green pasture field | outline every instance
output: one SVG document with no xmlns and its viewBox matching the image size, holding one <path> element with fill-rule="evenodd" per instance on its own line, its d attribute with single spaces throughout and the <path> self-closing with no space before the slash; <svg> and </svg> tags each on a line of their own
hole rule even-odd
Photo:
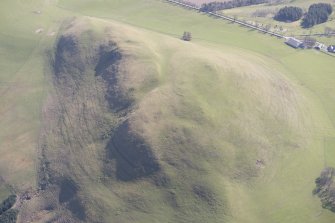
<svg viewBox="0 0 335 223">
<path fill-rule="evenodd" d="M 335 97 L 334 58 L 313 50 L 295 50 L 285 45 L 282 40 L 192 11 L 180 8 L 159 0 L 74 0 L 44 1 L 40 0 L 16 1 L 5 0 L 1 3 L 0 38 L 0 105 L 0 153 L 0 175 L 19 192 L 36 186 L 39 151 L 38 145 L 43 119 L 42 114 L 48 94 L 53 94 L 48 56 L 48 52 L 54 52 L 54 45 L 64 20 L 75 17 L 79 21 L 89 21 L 87 28 L 99 33 L 97 39 L 103 39 L 105 27 L 110 27 L 113 37 L 148 70 L 149 76 L 135 92 L 138 108 L 134 117 L 137 127 L 142 130 L 159 155 L 177 162 L 176 167 L 162 161 L 163 168 L 171 180 L 168 192 L 145 181 L 129 183 L 111 181 L 111 187 L 101 182 L 100 151 L 104 142 L 87 144 L 88 151 L 75 150 L 71 152 L 72 166 L 71 175 L 82 186 L 88 210 L 106 222 L 209 222 L 254 223 L 283 222 L 330 223 L 335 221 L 335 213 L 322 209 L 319 199 L 312 194 L 315 180 L 324 167 L 326 154 L 331 153 L 332 142 L 324 144 L 326 138 L 335 137 Z M 193 184 L 208 188 L 217 196 L 217 209 L 200 202 L 190 193 Z M 190 43 L 179 40 L 184 31 L 192 32 L 193 39 Z M 76 127 L 69 133 L 69 137 L 86 139 Z M 179 208 L 173 209 L 167 197 L 173 193 Z M 76 117 L 70 113 L 65 122 L 75 123 Z M 333 165 L 335 156 L 327 155 L 327 164 Z M 136 75 L 137 63 L 133 62 L 128 65 Z M 48 139 L 56 144 L 57 135 L 49 135 Z M 135 75 L 129 79 L 131 85 L 139 81 Z M 0 198 L 10 192 L 0 188 Z M 259 158 L 265 161 L 261 166 L 254 165 Z M 83 95 L 90 93 L 88 83 Z M 91 41 L 82 40 L 84 45 L 89 45 Z"/>
<path fill-rule="evenodd" d="M 320 34 L 324 34 L 326 26 L 335 30 L 334 16 L 334 12 L 330 17 L 327 23 L 320 24 L 308 29 L 305 29 L 300 26 L 301 20 L 292 23 L 280 22 L 273 19 L 276 12 L 281 8 L 287 6 L 295 6 L 300 7 L 306 12 L 309 6 L 314 3 L 318 3 L 318 1 L 309 0 L 307 1 L 302 0 L 293 1 L 285 2 L 278 4 L 266 4 L 256 5 L 225 10 L 222 11 L 222 13 L 233 17 L 235 16 L 239 19 L 251 22 L 256 22 L 259 24 L 263 24 L 264 28 L 267 24 L 271 25 L 271 30 L 281 33 L 286 36 L 296 36 L 302 39 L 305 37 L 299 37 L 299 35 Z M 335 36 L 328 37 L 320 36 L 314 36 L 317 40 L 328 45 L 335 44 Z M 320 1 L 320 2 L 329 3 L 334 6 L 334 2 L 330 0 Z M 260 16 L 256 12 L 265 14 Z M 280 30 L 279 27 L 283 27 L 283 31 Z"/>
<path fill-rule="evenodd" d="M 334 167 L 335 165 L 334 159 L 333 158 L 335 155 L 335 139 L 333 138 L 326 138 L 325 141 L 325 165 L 330 167 Z"/>
</svg>

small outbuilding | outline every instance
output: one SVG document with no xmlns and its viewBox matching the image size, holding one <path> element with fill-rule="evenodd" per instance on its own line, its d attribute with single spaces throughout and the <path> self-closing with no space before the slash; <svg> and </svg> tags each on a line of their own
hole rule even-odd
<svg viewBox="0 0 335 223">
<path fill-rule="evenodd" d="M 327 52 L 335 53 L 335 45 L 331 45 L 329 46 L 328 46 L 327 50 L 329 51 Z"/>
<path fill-rule="evenodd" d="M 327 48 L 327 46 L 325 44 L 317 42 L 314 47 L 315 49 L 320 50 L 326 50 Z"/>
<path fill-rule="evenodd" d="M 299 48 L 303 46 L 303 42 L 301 40 L 291 37 L 289 37 L 287 38 L 285 43 L 290 46 L 294 48 Z"/>
</svg>

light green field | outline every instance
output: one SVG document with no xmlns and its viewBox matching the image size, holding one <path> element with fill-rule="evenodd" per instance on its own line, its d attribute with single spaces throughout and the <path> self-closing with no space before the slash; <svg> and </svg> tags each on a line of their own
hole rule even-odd
<svg viewBox="0 0 335 223">
<path fill-rule="evenodd" d="M 315 51 L 302 51 L 289 48 L 281 40 L 253 31 L 155 0 L 141 0 L 105 1 L 101 0 L 13 1 L 1 2 L 0 45 L 1 66 L 0 85 L 1 97 L 0 118 L 0 175 L 19 192 L 36 187 L 40 139 L 42 131 L 47 147 L 47 157 L 56 171 L 70 177 L 81 187 L 78 195 L 86 208 L 87 222 L 211 222 L 254 223 L 283 222 L 330 223 L 335 221 L 335 214 L 322 209 L 318 198 L 312 195 L 314 181 L 326 164 L 334 166 L 335 158 L 331 155 L 333 142 L 325 140 L 335 136 L 335 99 L 334 58 Z M 78 91 L 72 99 L 62 89 L 52 85 L 52 74 L 47 51 L 54 55 L 56 36 L 67 33 L 77 37 L 83 58 L 93 58 L 94 52 L 93 48 L 109 39 L 114 40 L 129 58 L 123 63 L 125 74 L 121 87 L 125 89 L 131 89 L 136 106 L 128 116 L 134 132 L 140 134 L 153 149 L 169 182 L 168 186 L 156 186 L 151 179 L 144 179 L 133 182 L 123 182 L 105 176 L 102 171 L 106 141 L 94 138 L 104 129 L 96 124 L 94 118 L 109 120 L 109 125 L 114 126 L 123 119 L 105 109 L 102 94 L 104 87 L 92 77 L 93 71 L 89 64 Z M 26 220 L 23 212 L 33 210 L 40 214 L 40 220 L 34 222 L 47 222 L 54 214 L 41 209 L 40 199 L 33 199 L 22 212 L 21 221 Z M 179 39 L 184 31 L 191 31 L 193 42 L 184 42 Z M 63 21 L 76 17 L 72 30 Z M 10 192 L 0 184 L 0 198 Z M 194 194 L 191 188 L 201 188 L 202 198 Z M 258 159 L 263 161 L 263 165 L 255 165 Z M 44 196 L 57 196 L 51 192 Z M 89 107 L 87 116 L 82 114 Z M 35 33 L 41 27 L 43 32 Z"/>
<path fill-rule="evenodd" d="M 44 29 L 53 28 L 51 20 L 55 18 L 52 12 L 40 16 L 34 14 L 33 11 L 43 8 L 48 9 L 44 1 L 5 1 L 1 3 L 0 48 L 0 62 L 1 66 L 0 85 L 0 90 L 1 94 L 0 101 L 1 105 L 0 110 L 1 115 L 0 124 L 2 127 L 0 131 L 0 147 L 1 155 L 0 162 L 1 176 L 10 184 L 15 185 L 16 188 L 23 188 L 34 187 L 36 184 L 36 150 L 38 142 L 42 100 L 45 96 L 44 92 L 46 87 L 44 72 L 45 47 L 50 45 L 54 38 L 35 34 L 35 30 L 43 27 Z M 53 27 L 57 30 L 57 26 Z"/>
<path fill-rule="evenodd" d="M 264 4 L 238 8 L 223 10 L 222 13 L 228 15 L 232 17 L 235 16 L 239 19 L 251 22 L 255 22 L 259 24 L 263 24 L 264 27 L 269 24 L 271 25 L 271 30 L 272 30 L 287 36 L 305 35 L 312 34 L 323 34 L 325 31 L 326 26 L 335 30 L 335 24 L 334 22 L 335 16 L 334 12 L 329 19 L 327 23 L 320 24 L 308 29 L 305 29 L 300 26 L 301 20 L 291 23 L 280 22 L 273 19 L 273 17 L 277 11 L 281 8 L 285 6 L 296 6 L 302 8 L 306 12 L 311 4 L 318 3 L 318 1 L 308 0 L 297 0 L 285 2 L 281 4 Z M 335 37 L 326 37 L 314 36 L 319 41 L 329 45 L 335 43 Z M 322 2 L 329 3 L 334 6 L 334 1 L 330 0 L 319 1 Z M 254 13 L 259 12 L 264 12 L 268 12 L 261 16 L 258 16 Z M 283 27 L 283 31 L 279 31 L 279 27 Z"/>
<path fill-rule="evenodd" d="M 333 158 L 335 155 L 335 139 L 333 138 L 325 138 L 325 162 L 326 166 L 331 166 L 331 167 L 335 166 L 335 163 Z"/>
</svg>

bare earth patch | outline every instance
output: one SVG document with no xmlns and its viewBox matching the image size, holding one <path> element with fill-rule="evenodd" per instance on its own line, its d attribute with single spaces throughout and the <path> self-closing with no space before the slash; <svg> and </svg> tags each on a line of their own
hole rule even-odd
<svg viewBox="0 0 335 223">
<path fill-rule="evenodd" d="M 57 33 L 55 32 L 50 32 L 46 35 L 51 36 L 53 36 Z"/>
<path fill-rule="evenodd" d="M 39 34 L 43 32 L 43 30 L 44 29 L 40 28 L 34 31 L 36 32 L 34 33 Z"/>
</svg>

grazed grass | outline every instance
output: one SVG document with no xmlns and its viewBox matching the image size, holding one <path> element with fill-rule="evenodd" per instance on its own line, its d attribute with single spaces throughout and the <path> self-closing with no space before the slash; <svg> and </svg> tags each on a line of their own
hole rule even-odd
<svg viewBox="0 0 335 223">
<path fill-rule="evenodd" d="M 303 35 L 314 34 L 323 34 L 326 27 L 330 28 L 335 29 L 334 22 L 334 12 L 329 19 L 327 23 L 320 24 L 308 29 L 305 29 L 300 26 L 301 20 L 292 23 L 288 23 L 276 21 L 273 18 L 276 12 L 281 8 L 285 6 L 294 6 L 301 7 L 304 11 L 308 11 L 309 6 L 314 3 L 318 3 L 317 1 L 309 0 L 308 1 L 302 0 L 297 1 L 285 1 L 280 4 L 265 4 L 245 7 L 226 10 L 221 11 L 225 14 L 232 16 L 236 16 L 240 19 L 252 22 L 251 21 L 263 24 L 265 26 L 270 24 L 273 30 L 277 25 L 277 32 L 280 32 L 279 28 L 280 26 L 284 29 L 283 34 L 287 36 Z M 334 36 L 329 37 L 325 37 L 315 36 L 317 40 L 326 44 L 334 44 L 335 40 Z M 264 16 L 257 16 L 257 12 L 261 11 L 266 12 Z M 321 2 L 323 2 L 332 4 L 334 8 L 334 2 L 331 0 L 326 0 Z M 305 37 L 298 37 L 303 39 Z"/>
<path fill-rule="evenodd" d="M 36 180 L 35 176 L 36 168 L 36 149 L 39 129 L 41 104 L 43 98 L 45 86 L 43 68 L 44 48 L 47 44 L 48 40 L 44 40 L 41 36 L 35 35 L 34 31 L 37 24 L 41 25 L 50 23 L 50 16 L 44 16 L 43 22 L 38 22 L 38 17 L 31 12 L 42 2 L 38 1 L 31 3 L 26 2 L 21 4 L 15 1 L 3 1 L 1 9 L 1 23 L 0 27 L 1 49 L 1 74 L 0 81 L 1 106 L 0 110 L 1 116 L 1 126 L 5 126 L 0 130 L 0 141 L 1 161 L 1 175 L 8 184 L 13 184 L 19 189 L 35 186 Z M 17 9 L 17 11 L 13 10 L 11 14 L 9 8 Z"/>
<path fill-rule="evenodd" d="M 333 158 L 335 155 L 335 138 L 325 138 L 325 165 L 328 167 L 334 167 L 335 165 L 334 158 Z"/>
<path fill-rule="evenodd" d="M 47 156 L 54 170 L 74 181 L 79 189 L 72 204 L 82 200 L 88 220 L 106 222 L 223 222 L 334 222 L 334 214 L 321 210 L 319 199 L 312 196 L 314 181 L 324 165 L 324 137 L 334 137 L 333 59 L 315 52 L 298 51 L 288 48 L 278 40 L 225 22 L 153 0 L 133 1 L 84 1 L 69 0 L 54 2 L 44 8 L 41 1 L 5 1 L 4 6 L 19 6 L 16 11 L 1 22 L 1 31 L 18 39 L 17 51 L 11 51 L 12 46 L 11 37 L 2 36 L 4 45 L 1 49 L 4 68 L 1 80 L 15 80 L 15 87 L 9 88 L 1 99 L 1 126 L 7 126 L 0 133 L 0 149 L 6 156 L 1 158 L 0 174 L 19 189 L 34 186 L 38 131 L 41 126 L 41 103 L 47 87 L 53 99 L 47 104 L 43 121 L 47 129 L 46 142 L 49 147 Z M 95 80 L 92 60 L 88 65 L 81 86 L 74 96 L 64 95 L 70 89 L 49 88 L 52 72 L 43 58 L 47 48 L 54 53 L 54 38 L 48 39 L 45 33 L 36 36 L 35 30 L 39 28 L 56 30 L 63 20 L 74 15 L 81 17 L 71 31 L 80 38 L 82 58 L 93 58 L 95 46 L 110 39 L 118 43 L 124 54 L 128 56 L 119 84 L 122 90 L 131 90 L 134 106 L 127 117 L 132 123 L 132 131 L 140 135 L 151 148 L 161 167 L 159 174 L 133 182 L 121 182 L 113 177 L 113 160 L 107 171 L 111 172 L 109 177 L 104 174 L 105 148 L 111 132 L 102 130 L 111 129 L 124 120 L 106 108 L 103 93 L 106 89 Z M 46 212 L 42 198 L 37 198 L 27 205 L 29 210 L 36 210 L 47 219 L 54 217 L 52 213 Z M 178 40 L 185 30 L 192 32 L 195 41 L 188 43 Z M 51 191 L 44 199 L 57 203 L 57 192 Z M 102 118 L 98 115 L 106 116 L 107 124 L 97 127 L 95 121 Z M 36 8 L 42 9 L 43 25 L 33 12 Z M 23 20 L 15 20 L 20 10 L 26 13 Z M 103 140 L 96 139 L 101 133 L 108 137 Z M 92 31 L 80 36 L 80 32 L 86 29 Z M 262 160 L 264 166 L 255 165 L 257 160 Z M 28 86 L 17 88 L 20 81 Z M 9 26 L 9 21 L 15 21 L 17 26 Z M 43 68 L 47 74 L 45 82 Z"/>
</svg>

